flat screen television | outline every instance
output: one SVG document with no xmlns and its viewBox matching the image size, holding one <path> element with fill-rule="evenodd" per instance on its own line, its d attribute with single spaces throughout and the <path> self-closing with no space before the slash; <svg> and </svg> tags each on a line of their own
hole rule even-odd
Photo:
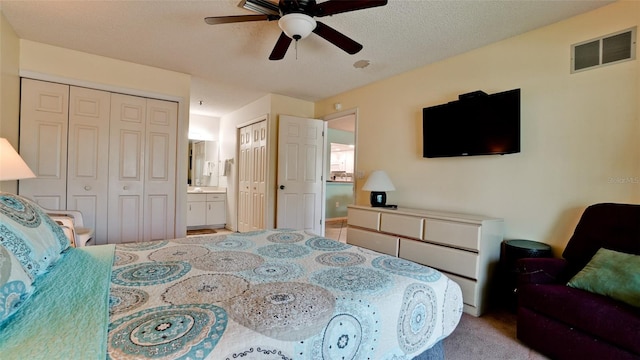
<svg viewBox="0 0 640 360">
<path fill-rule="evenodd" d="M 423 157 L 428 158 L 483 155 L 500 155 L 520 152 L 520 88 L 489 95 L 479 91 L 460 95 L 458 100 L 444 104 L 423 108 Z"/>
</svg>

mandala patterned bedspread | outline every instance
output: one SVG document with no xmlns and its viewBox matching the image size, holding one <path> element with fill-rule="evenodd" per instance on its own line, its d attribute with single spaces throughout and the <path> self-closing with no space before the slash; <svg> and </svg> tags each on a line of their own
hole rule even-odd
<svg viewBox="0 0 640 360">
<path fill-rule="evenodd" d="M 458 324 L 462 311 L 462 296 L 459 286 L 436 270 L 407 261 L 299 231 L 278 230 L 187 238 L 154 242 L 117 245 L 111 279 L 108 357 L 114 359 L 142 358 L 161 359 L 410 359 L 426 350 L 451 333 Z"/>
</svg>

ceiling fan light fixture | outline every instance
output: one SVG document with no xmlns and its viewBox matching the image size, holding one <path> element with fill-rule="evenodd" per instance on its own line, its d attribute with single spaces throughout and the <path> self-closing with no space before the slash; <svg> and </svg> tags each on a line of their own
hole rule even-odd
<svg viewBox="0 0 640 360">
<path fill-rule="evenodd" d="M 303 39 L 307 37 L 316 27 L 316 21 L 311 17 L 307 15 L 299 13 L 291 13 L 283 16 L 279 19 L 278 24 L 279 26 L 286 35 L 292 39 L 297 40 Z"/>
</svg>

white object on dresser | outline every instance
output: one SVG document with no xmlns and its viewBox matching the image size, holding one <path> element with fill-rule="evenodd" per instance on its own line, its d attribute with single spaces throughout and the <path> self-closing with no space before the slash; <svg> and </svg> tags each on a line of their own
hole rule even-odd
<svg viewBox="0 0 640 360">
<path fill-rule="evenodd" d="M 377 208 L 366 206 L 349 205 L 348 213 L 347 243 L 416 262 L 439 270 L 461 286 L 463 295 L 464 311 L 475 316 L 480 316 L 487 310 L 494 270 L 498 265 L 504 228 L 503 220 L 484 216 L 402 208 L 395 209 Z"/>
<path fill-rule="evenodd" d="M 187 193 L 187 226 L 208 226 L 223 227 L 226 222 L 226 193 Z"/>
</svg>

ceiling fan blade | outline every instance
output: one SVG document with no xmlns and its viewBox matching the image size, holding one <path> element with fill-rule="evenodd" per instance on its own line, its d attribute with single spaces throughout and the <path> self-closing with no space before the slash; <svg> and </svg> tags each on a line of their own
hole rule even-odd
<svg viewBox="0 0 640 360">
<path fill-rule="evenodd" d="M 278 17 L 274 18 L 270 15 L 238 15 L 236 16 L 229 16 L 211 17 L 207 17 L 204 19 L 207 24 L 211 25 L 231 23 L 244 22 L 254 21 L 273 20 L 277 19 Z"/>
<path fill-rule="evenodd" d="M 286 53 L 288 48 L 292 41 L 292 39 L 287 36 L 284 32 L 282 32 L 273 49 L 269 57 L 269 60 L 279 60 L 283 59 Z"/>
<path fill-rule="evenodd" d="M 386 5 L 388 1 L 386 0 L 330 0 L 323 2 L 316 5 L 312 12 L 314 16 L 319 17 L 328 16 L 340 13 L 382 6 Z"/>
<path fill-rule="evenodd" d="M 280 11 L 278 5 L 279 4 L 275 4 L 268 0 L 243 0 L 237 5 L 242 8 L 243 8 L 263 14 L 268 15 L 279 15 Z"/>
<path fill-rule="evenodd" d="M 316 28 L 312 31 L 321 37 L 335 45 L 346 52 L 352 55 L 357 53 L 364 47 L 358 43 L 346 36 L 332 28 L 320 22 L 316 22 L 317 24 Z"/>
</svg>

